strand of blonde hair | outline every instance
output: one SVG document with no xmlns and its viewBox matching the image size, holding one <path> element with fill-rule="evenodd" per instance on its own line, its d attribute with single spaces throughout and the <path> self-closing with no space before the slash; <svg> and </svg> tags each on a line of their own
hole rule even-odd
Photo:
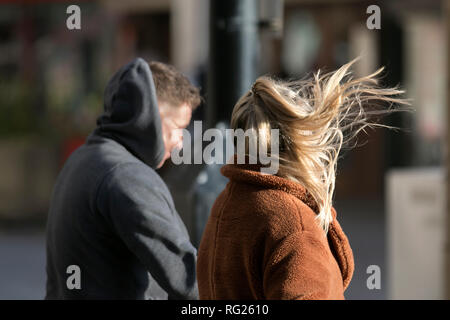
<svg viewBox="0 0 450 320">
<path fill-rule="evenodd" d="M 279 129 L 280 135 L 279 170 L 277 175 L 290 179 L 303 185 L 316 201 L 319 211 L 317 218 L 319 224 L 327 234 L 332 219 L 332 209 L 339 154 L 344 145 L 349 148 L 356 147 L 358 134 L 368 128 L 380 127 L 395 128 L 378 122 L 379 118 L 394 112 L 411 111 L 407 106 L 409 101 L 400 97 L 405 93 L 397 88 L 380 88 L 378 77 L 383 70 L 382 68 L 367 76 L 359 78 L 353 78 L 350 68 L 357 58 L 333 72 L 321 75 L 320 70 L 307 80 L 281 81 L 264 76 L 257 79 L 251 89 L 235 105 L 230 126 L 234 129 L 254 129 L 270 151 L 270 129 Z"/>
</svg>

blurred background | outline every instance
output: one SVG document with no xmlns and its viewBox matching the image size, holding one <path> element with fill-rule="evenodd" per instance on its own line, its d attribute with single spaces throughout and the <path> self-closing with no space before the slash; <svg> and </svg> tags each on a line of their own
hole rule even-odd
<svg viewBox="0 0 450 320">
<path fill-rule="evenodd" d="M 332 71 L 357 56 L 362 58 L 353 70 L 358 75 L 368 74 L 381 66 L 387 67 L 382 82 L 388 86 L 401 85 L 413 101 L 414 113 L 397 113 L 385 119 L 383 123 L 403 128 L 398 131 L 378 129 L 360 137 L 361 147 L 343 153 L 338 166 L 335 200 L 338 217 L 354 251 L 355 274 L 346 294 L 346 299 L 450 299 L 449 216 L 446 202 L 448 193 L 447 129 L 450 119 L 447 113 L 449 85 L 448 42 L 450 29 L 446 22 L 450 7 L 446 0 L 370 1 L 346 0 L 132 0 L 123 1 L 99 0 L 95 1 L 0 1 L 0 299 L 43 299 L 45 292 L 45 229 L 48 206 L 56 176 L 70 153 L 83 143 L 103 108 L 103 91 L 108 79 L 119 67 L 137 56 L 173 64 L 201 88 L 206 101 L 195 112 L 193 120 L 204 120 L 203 129 L 227 124 L 234 104 L 258 76 L 266 73 L 283 78 L 299 78 L 318 70 Z M 159 172 L 168 185 L 194 244 L 198 245 L 212 202 L 227 182 L 218 172 L 219 166 L 193 165 L 177 166 L 167 163 Z M 81 29 L 70 30 L 66 27 L 67 7 L 76 3 L 81 10 Z M 381 287 L 370 290 L 368 268 L 374 265 L 381 269 Z"/>
</svg>

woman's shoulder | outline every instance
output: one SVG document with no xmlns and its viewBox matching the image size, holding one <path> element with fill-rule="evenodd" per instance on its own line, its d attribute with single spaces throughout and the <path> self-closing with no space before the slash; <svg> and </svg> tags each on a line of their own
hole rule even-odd
<svg viewBox="0 0 450 320">
<path fill-rule="evenodd" d="M 294 195 L 284 190 L 267 188 L 250 185 L 246 185 L 241 182 L 232 182 L 230 185 L 230 191 L 232 194 L 229 201 L 238 205 L 237 210 L 242 210 L 244 214 L 249 215 L 254 218 L 253 223 L 257 224 L 262 223 L 273 229 L 286 232 L 311 231 L 316 230 L 317 223 L 315 222 L 316 212 L 306 203 Z"/>
<path fill-rule="evenodd" d="M 289 231 L 302 230 L 317 230 L 317 224 L 314 220 L 318 213 L 317 203 L 302 185 L 289 179 L 274 175 L 265 174 L 260 171 L 257 166 L 247 165 L 230 164 L 222 167 L 221 171 L 224 176 L 230 179 L 227 191 L 227 196 L 222 198 L 224 201 L 231 195 L 229 202 L 233 211 L 239 212 L 239 215 L 249 215 L 253 223 L 261 223 L 276 227 L 281 226 Z"/>
</svg>

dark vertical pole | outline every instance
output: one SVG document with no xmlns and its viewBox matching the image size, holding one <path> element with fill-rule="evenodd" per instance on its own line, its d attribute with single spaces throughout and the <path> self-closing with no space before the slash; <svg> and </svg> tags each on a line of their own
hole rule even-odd
<svg viewBox="0 0 450 320">
<path fill-rule="evenodd" d="M 383 15 L 382 26 L 380 33 L 380 65 L 385 66 L 389 71 L 383 81 L 383 85 L 393 87 L 403 82 L 403 76 L 404 72 L 403 67 L 403 30 L 401 25 L 391 16 L 387 13 Z M 413 161 L 411 154 L 413 154 L 411 137 L 410 136 L 387 130 L 385 133 L 385 144 L 386 148 L 385 157 L 385 170 L 395 167 L 403 167 L 410 166 Z M 406 121 L 410 122 L 409 115 L 401 113 L 394 113 L 385 119 L 387 125 L 403 128 L 406 126 Z M 382 12 L 387 12 L 387 9 Z"/>
<path fill-rule="evenodd" d="M 207 127 L 213 127 L 220 121 L 225 121 L 228 125 L 232 110 L 239 97 L 248 90 L 257 76 L 258 56 L 260 51 L 258 37 L 258 0 L 210 0 L 210 46 L 207 95 L 208 108 L 207 113 Z"/>
<path fill-rule="evenodd" d="M 447 129 L 446 138 L 446 144 L 447 144 L 445 157 L 446 159 L 446 191 L 447 195 L 446 208 L 446 221 L 447 219 L 446 228 L 446 237 L 445 254 L 444 252 L 445 260 L 445 270 L 447 270 L 444 275 L 446 284 L 445 299 L 450 299 L 450 201 L 447 199 L 450 199 L 450 131 L 450 112 L 447 111 L 447 121 L 446 125 Z M 450 16 L 450 1 L 448 0 L 444 2 L 445 10 L 447 34 L 447 52 L 450 52 L 450 31 L 450 24 L 449 20 Z M 450 97 L 450 56 L 447 54 L 447 97 Z M 450 99 L 447 98 L 447 110 L 450 110 Z"/>
</svg>

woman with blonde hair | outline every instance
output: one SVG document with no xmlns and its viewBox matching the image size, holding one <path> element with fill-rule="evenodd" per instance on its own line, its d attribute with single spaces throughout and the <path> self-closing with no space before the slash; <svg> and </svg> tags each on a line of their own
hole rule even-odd
<svg viewBox="0 0 450 320">
<path fill-rule="evenodd" d="M 318 72 L 311 79 L 295 81 L 278 81 L 265 76 L 257 79 L 251 90 L 244 94 L 234 107 L 231 122 L 232 129 L 252 130 L 257 134 L 258 143 L 277 156 L 279 168 L 275 175 L 261 173 L 261 162 L 254 164 L 227 164 L 220 170 L 230 181 L 215 201 L 199 247 L 197 273 L 200 299 L 344 299 L 344 292 L 351 280 L 354 269 L 353 253 L 347 238 L 336 219 L 337 214 L 332 205 L 335 182 L 337 162 L 341 148 L 353 142 L 360 131 L 370 127 L 378 126 L 389 127 L 376 122 L 380 116 L 405 109 L 406 101 L 400 97 L 403 92 L 395 88 L 383 88 L 378 85 L 377 77 L 382 69 L 368 76 L 354 79 L 349 70 L 355 59 L 334 72 L 323 75 Z M 271 146 L 270 134 L 279 132 L 279 146 Z M 245 152 L 249 156 L 249 146 L 247 141 Z"/>
</svg>

